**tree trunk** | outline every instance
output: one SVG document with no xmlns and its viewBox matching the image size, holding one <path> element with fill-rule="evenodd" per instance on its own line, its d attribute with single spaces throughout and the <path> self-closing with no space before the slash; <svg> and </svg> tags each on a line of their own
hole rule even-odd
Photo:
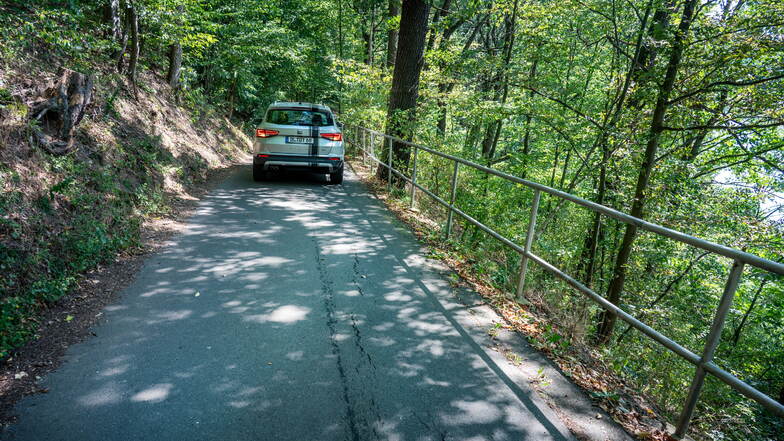
<svg viewBox="0 0 784 441">
<path fill-rule="evenodd" d="M 568 187 L 564 187 L 565 177 L 565 173 L 562 175 L 559 189 L 571 193 L 579 182 L 578 178 L 583 169 L 589 164 L 588 160 L 592 155 L 595 149 L 601 146 L 606 146 L 610 135 L 613 131 L 613 129 L 620 120 L 638 63 L 641 57 L 642 48 L 644 44 L 644 37 L 648 28 L 648 19 L 653 7 L 653 0 L 649 0 L 637 37 L 634 55 L 620 90 L 618 97 L 611 106 L 611 111 L 607 112 L 602 122 L 600 130 L 586 159 L 574 174 L 574 177 Z M 551 213 L 549 217 L 542 223 L 541 231 L 546 230 L 550 223 L 556 219 L 565 202 L 566 201 L 562 200 L 558 202 L 555 210 L 549 211 L 549 201 L 547 212 Z M 569 161 L 570 149 L 567 155 L 567 164 Z M 585 84 L 587 88 L 590 75 Z M 649 77 L 645 83 L 652 81 Z M 639 84 L 636 87 L 641 88 Z"/>
<path fill-rule="evenodd" d="M 449 14 L 452 0 L 444 0 L 440 8 L 435 11 L 432 20 L 430 28 L 430 33 L 426 47 L 428 51 L 433 49 L 437 37 L 438 31 L 438 24 L 441 20 Z"/>
<path fill-rule="evenodd" d="M 471 125 L 466 135 L 464 144 L 463 149 L 463 156 L 472 159 L 475 157 L 475 149 L 476 145 L 479 140 L 480 133 L 481 127 L 478 122 Z"/>
<path fill-rule="evenodd" d="M 128 39 L 128 32 L 123 30 L 122 22 L 118 27 L 118 31 L 119 33 L 118 38 L 119 50 L 113 55 L 116 60 L 116 65 L 118 73 L 123 74 L 125 66 L 125 54 L 127 49 Z M 125 23 L 125 28 L 129 27 L 128 19 L 128 15 L 126 12 L 123 19 Z M 118 11 L 118 20 L 120 20 Z M 119 8 L 119 1 L 118 6 Z"/>
<path fill-rule="evenodd" d="M 647 32 L 647 38 L 643 39 L 637 56 L 632 66 L 631 77 L 635 83 L 643 81 L 644 75 L 650 71 L 654 65 L 659 51 L 658 42 L 663 41 L 666 37 L 666 31 L 669 25 L 670 20 L 670 16 L 675 6 L 675 0 L 666 0 L 665 4 L 657 6 L 650 25 Z M 643 88 L 638 87 L 630 98 L 628 103 L 631 108 L 638 109 L 643 106 L 642 97 Z"/>
<path fill-rule="evenodd" d="M 175 90 L 178 89 L 180 73 L 182 62 L 182 45 L 178 42 L 173 44 L 170 46 L 169 61 L 169 67 L 167 75 L 167 80 L 171 88 Z"/>
<path fill-rule="evenodd" d="M 675 33 L 673 44 L 665 75 L 664 81 L 660 87 L 652 118 L 645 151 L 639 171 L 631 212 L 632 216 L 642 218 L 648 184 L 655 160 L 663 129 L 664 116 L 668 107 L 667 103 L 672 92 L 684 49 L 684 41 L 687 36 L 692 20 L 697 0 L 686 0 L 678 29 Z M 618 305 L 624 285 L 626 273 L 626 268 L 637 233 L 637 227 L 633 224 L 627 224 L 622 242 L 617 257 L 613 273 L 613 277 L 608 287 L 607 300 Z M 607 343 L 611 337 L 617 319 L 616 315 L 607 311 L 603 311 L 597 333 L 597 341 L 601 343 Z"/>
<path fill-rule="evenodd" d="M 138 15 L 134 3 L 129 1 L 127 6 L 128 22 L 130 30 L 130 38 L 131 42 L 130 57 L 128 68 L 128 77 L 131 83 L 135 95 L 137 95 L 136 79 L 137 75 L 137 68 L 140 48 L 139 43 L 138 20 Z"/>
<path fill-rule="evenodd" d="M 744 328 L 750 315 L 755 307 L 758 300 L 759 296 L 763 290 L 768 281 L 769 280 L 763 280 L 755 293 L 751 302 L 748 308 L 744 314 L 740 323 L 736 328 L 733 333 L 732 339 L 732 348 L 734 349 L 738 344 Z"/>
<path fill-rule="evenodd" d="M 601 221 L 601 216 L 598 212 L 593 215 L 592 223 L 585 241 L 583 256 L 578 263 L 580 266 L 584 267 L 584 272 L 579 269 L 577 273 L 583 272 L 583 283 L 590 288 L 593 282 L 593 277 L 595 270 L 598 247 L 603 238 L 603 231 Z M 597 198 L 595 202 L 601 205 L 605 204 L 607 164 L 609 160 L 609 146 L 604 145 L 603 148 L 603 153 L 597 186 Z"/>
<path fill-rule="evenodd" d="M 439 82 L 438 90 L 439 92 L 437 102 L 439 118 L 437 124 L 438 133 L 442 135 L 446 133 L 447 111 L 447 95 L 452 91 L 456 84 L 455 81 L 448 83 L 441 81 L 443 82 Z M 480 27 L 484 24 L 484 19 L 479 19 L 465 42 L 459 57 L 457 58 L 464 58 L 461 56 L 468 51 L 478 35 Z M 442 40 L 441 45 L 445 47 L 445 42 Z"/>
<path fill-rule="evenodd" d="M 73 137 L 74 129 L 84 117 L 85 111 L 92 101 L 94 80 L 94 75 L 86 75 L 67 69 L 61 68 L 58 74 L 58 80 L 53 86 L 47 89 L 42 99 L 31 106 L 30 119 L 38 122 L 33 131 L 34 138 L 41 147 L 51 154 L 62 155 L 70 152 L 74 141 Z"/>
<path fill-rule="evenodd" d="M 365 59 L 366 64 L 370 66 L 373 64 L 374 45 L 375 45 L 374 39 L 375 27 L 375 6 L 371 5 L 370 12 L 368 22 L 367 31 L 363 34 L 363 38 L 365 41 L 366 48 Z"/>
<path fill-rule="evenodd" d="M 411 132 L 413 128 L 414 116 L 418 94 L 419 79 L 424 61 L 424 50 L 429 10 L 430 5 L 423 0 L 403 0 L 399 36 L 399 44 L 396 56 L 388 109 L 387 124 L 387 133 L 397 137 L 411 139 Z M 403 167 L 407 166 L 410 155 L 410 149 L 405 143 L 387 143 L 392 150 L 395 164 Z M 387 176 L 383 167 L 379 167 L 377 174 L 379 178 L 385 180 Z"/>
<path fill-rule="evenodd" d="M 506 17 L 503 47 L 503 63 L 495 84 L 496 91 L 495 93 L 498 100 L 502 105 L 506 103 L 508 95 L 509 68 L 514 42 L 516 23 L 516 17 L 519 0 L 515 0 L 511 14 Z M 483 147 L 482 151 L 483 157 L 489 161 L 494 158 L 503 123 L 503 119 L 497 119 L 489 124 L 483 143 Z"/>
<path fill-rule="evenodd" d="M 167 81 L 173 90 L 177 90 L 179 86 L 179 81 L 182 62 L 182 47 L 179 35 L 174 35 L 175 41 L 170 45 L 169 52 L 169 65 L 167 75 Z M 178 25 L 181 25 L 184 8 L 181 4 L 176 9 Z"/>
<path fill-rule="evenodd" d="M 120 0 L 110 0 L 110 14 L 112 39 L 116 42 L 120 42 L 122 38 L 122 34 L 120 12 Z"/>
<path fill-rule="evenodd" d="M 398 39 L 398 26 L 391 26 L 388 31 L 387 46 L 387 55 L 386 64 L 388 68 L 392 68 L 394 66 L 397 49 Z M 397 17 L 400 13 L 400 0 L 389 0 L 388 5 L 388 13 L 390 19 Z"/>
<path fill-rule="evenodd" d="M 709 254 L 707 251 L 702 253 L 690 261 L 686 268 L 678 275 L 670 281 L 662 292 L 643 309 L 650 309 L 656 306 L 661 301 L 672 291 L 678 286 L 682 279 L 684 279 L 691 271 L 694 266 L 703 258 Z M 620 335 L 616 341 L 620 343 L 627 334 L 633 329 L 634 329 L 632 325 L 627 325 L 626 329 Z M 642 320 L 646 314 L 643 313 L 638 319 Z"/>
<path fill-rule="evenodd" d="M 521 176 L 524 180 L 526 178 L 528 165 L 529 162 L 528 157 L 530 154 L 530 128 L 532 116 L 530 111 L 525 118 L 525 132 L 523 142 L 524 166 Z M 538 64 L 538 55 L 533 61 L 529 72 L 528 83 L 532 84 L 535 78 Z M 532 89 L 529 92 L 529 100 L 532 102 L 535 95 Z"/>
<path fill-rule="evenodd" d="M 231 120 L 232 117 L 235 110 L 235 100 L 237 93 L 237 77 L 235 71 L 234 78 L 228 92 L 228 114 L 227 119 Z"/>
</svg>

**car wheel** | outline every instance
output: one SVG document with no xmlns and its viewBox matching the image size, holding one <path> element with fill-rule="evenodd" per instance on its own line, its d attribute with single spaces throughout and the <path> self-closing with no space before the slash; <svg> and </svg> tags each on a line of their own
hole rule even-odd
<svg viewBox="0 0 784 441">
<path fill-rule="evenodd" d="M 267 174 L 263 169 L 261 165 L 253 165 L 253 179 L 257 182 L 266 180 L 267 176 Z"/>
<path fill-rule="evenodd" d="M 332 173 L 329 174 L 330 178 L 330 183 L 333 184 L 341 184 L 343 181 L 343 171 L 342 167 L 339 171 Z"/>
</svg>

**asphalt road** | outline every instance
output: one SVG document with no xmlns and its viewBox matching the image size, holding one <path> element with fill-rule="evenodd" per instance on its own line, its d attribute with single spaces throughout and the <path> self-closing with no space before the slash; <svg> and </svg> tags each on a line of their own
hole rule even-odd
<svg viewBox="0 0 784 441">
<path fill-rule="evenodd" d="M 16 406 L 19 422 L 1 434 L 7 440 L 531 440 L 572 439 L 565 427 L 526 387 L 511 381 L 497 361 L 456 318 L 471 306 L 449 303 L 450 283 L 445 275 L 432 271 L 412 235 L 349 171 L 342 186 L 326 185 L 325 177 L 305 175 L 254 184 L 248 168 L 227 179 L 204 199 L 172 245 L 148 259 L 136 279 L 104 313 L 105 320 L 94 329 L 96 336 L 70 348 L 63 366 L 42 380 L 49 393 L 27 397 Z"/>
</svg>

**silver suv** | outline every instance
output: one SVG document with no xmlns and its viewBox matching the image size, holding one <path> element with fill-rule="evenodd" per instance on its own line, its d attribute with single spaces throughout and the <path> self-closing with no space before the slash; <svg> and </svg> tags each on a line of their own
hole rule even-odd
<svg viewBox="0 0 784 441">
<path fill-rule="evenodd" d="M 343 182 L 344 154 L 343 137 L 342 132 L 330 108 L 322 105 L 299 102 L 276 102 L 268 107 L 263 123 L 256 129 L 254 146 L 253 167 L 253 178 L 257 181 L 265 180 L 270 171 L 283 170 L 301 170 L 322 173 L 329 173 L 331 184 L 339 184 Z"/>
</svg>

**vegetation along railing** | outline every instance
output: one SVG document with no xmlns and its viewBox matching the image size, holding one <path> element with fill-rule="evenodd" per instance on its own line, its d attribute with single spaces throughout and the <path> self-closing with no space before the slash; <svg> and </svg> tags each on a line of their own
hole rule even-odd
<svg viewBox="0 0 784 441">
<path fill-rule="evenodd" d="M 713 362 L 713 357 L 745 265 L 749 265 L 784 276 L 784 265 L 758 256 L 711 242 L 640 219 L 585 199 L 454 156 L 368 128 L 347 124 L 348 143 L 360 150 L 365 160 L 369 158 L 388 171 L 387 188 L 391 190 L 393 174 L 411 184 L 411 206 L 415 203 L 417 189 L 423 192 L 448 209 L 445 233 L 447 237 L 451 234 L 453 219 L 455 213 L 520 254 L 521 262 L 516 294 L 520 299 L 524 291 L 528 261 L 531 260 L 576 289 L 602 308 L 617 316 L 659 344 L 696 366 L 696 370 L 674 435 L 681 438 L 688 429 L 706 374 L 709 373 L 745 396 L 754 400 L 778 416 L 784 416 L 784 405 L 746 383 Z M 671 239 L 732 259 L 734 259 L 702 353 L 698 355 L 642 322 L 563 271 L 531 252 L 532 245 L 535 235 L 539 203 L 542 192 L 573 203 L 603 215 Z M 529 187 L 534 193 L 525 243 L 521 246 L 480 222 L 455 206 L 459 169 L 462 165 Z M 453 162 L 450 199 L 446 201 L 417 182 L 417 160 L 420 150 Z M 411 147 L 413 153 L 410 178 L 393 167 L 391 142 L 403 143 Z M 387 159 L 379 158 L 375 150 L 376 138 L 381 138 L 387 154 Z"/>
</svg>

